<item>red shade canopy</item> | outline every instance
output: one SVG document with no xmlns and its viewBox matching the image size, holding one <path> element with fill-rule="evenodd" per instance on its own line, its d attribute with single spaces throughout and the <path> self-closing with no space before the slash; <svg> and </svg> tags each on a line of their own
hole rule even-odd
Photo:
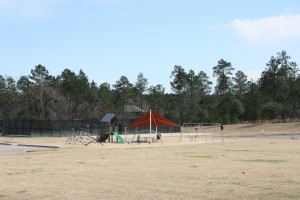
<svg viewBox="0 0 300 200">
<path fill-rule="evenodd" d="M 149 110 L 148 112 L 135 121 L 126 127 L 142 127 L 155 126 L 153 127 L 160 126 L 181 126 L 164 117 L 155 112 L 156 111 Z M 151 120 L 151 124 L 150 122 Z"/>
</svg>

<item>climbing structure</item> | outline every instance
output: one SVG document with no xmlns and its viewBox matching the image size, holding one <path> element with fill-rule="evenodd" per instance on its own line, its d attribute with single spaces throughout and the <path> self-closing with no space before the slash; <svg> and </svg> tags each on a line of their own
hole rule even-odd
<svg viewBox="0 0 300 200">
<path fill-rule="evenodd" d="M 113 132 L 118 132 L 118 125 L 120 122 L 120 120 L 112 113 L 108 113 L 102 118 L 100 122 L 103 123 L 103 128 L 99 134 L 98 138 L 96 139 L 100 142 L 105 142 L 107 139 L 109 142 L 113 142 Z"/>
</svg>

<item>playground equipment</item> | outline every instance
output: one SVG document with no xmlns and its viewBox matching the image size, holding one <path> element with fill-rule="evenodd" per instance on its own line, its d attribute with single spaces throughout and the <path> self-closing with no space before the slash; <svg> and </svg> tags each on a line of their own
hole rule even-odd
<svg viewBox="0 0 300 200">
<path fill-rule="evenodd" d="M 183 137 L 188 137 L 189 140 L 194 142 L 201 136 L 203 136 L 205 140 L 206 144 L 208 141 L 207 137 L 210 136 L 211 138 L 212 143 L 213 143 L 215 138 L 217 138 L 217 137 L 222 139 L 222 142 L 224 142 L 223 131 L 222 132 L 220 123 L 184 123 L 182 127 L 181 134 L 179 138 L 179 141 L 182 141 Z"/>
<path fill-rule="evenodd" d="M 125 136 L 127 132 L 127 128 L 142 127 L 149 127 L 148 131 L 149 135 L 149 136 L 146 137 L 150 140 L 149 144 L 152 140 L 152 143 L 155 139 L 156 137 L 156 141 L 158 139 L 157 136 L 158 134 L 157 127 L 164 126 L 171 126 L 180 127 L 180 125 L 175 123 L 168 119 L 160 115 L 156 112 L 150 109 L 150 110 L 138 119 L 133 122 L 126 127 L 125 128 Z M 155 127 L 155 137 L 152 137 L 152 127 Z M 160 135 L 159 140 L 160 138 L 161 143 L 163 143 Z M 133 138 L 130 141 L 132 142 L 134 137 L 137 135 L 135 134 Z"/>
<path fill-rule="evenodd" d="M 99 143 L 103 146 L 102 142 L 99 141 L 104 141 L 111 135 L 103 135 L 95 137 L 91 136 L 91 134 L 85 132 L 81 132 L 79 133 L 75 133 L 73 134 L 69 137 L 68 138 L 65 143 L 68 144 L 77 144 L 86 145 Z M 118 133 L 119 132 L 112 132 L 112 134 L 116 136 L 120 142 L 124 143 L 128 142 L 122 138 Z"/>
<path fill-rule="evenodd" d="M 97 143 L 97 138 L 90 135 L 92 134 L 84 132 L 80 132 L 78 133 L 74 133 L 70 136 L 68 138 L 65 143 L 68 144 L 77 144 L 86 145 L 93 144 Z M 101 142 L 99 143 L 102 145 L 104 145 Z"/>
<path fill-rule="evenodd" d="M 119 136 L 121 138 L 118 133 L 118 125 L 120 122 L 120 120 L 112 113 L 108 113 L 102 118 L 100 122 L 104 124 L 104 126 L 103 130 L 99 133 L 98 138 L 97 140 L 100 142 L 105 142 L 107 139 L 109 142 L 113 142 L 113 138 L 114 134 L 117 138 L 117 140 L 119 140 Z"/>
<path fill-rule="evenodd" d="M 112 134 L 114 134 L 118 139 L 121 143 L 126 143 L 127 141 L 122 138 L 118 133 L 119 132 L 112 132 Z"/>
<path fill-rule="evenodd" d="M 97 137 L 93 137 L 88 133 L 75 133 L 67 139 L 66 143 L 69 144 L 75 144 L 77 143 L 87 145 L 91 143 L 97 143 L 97 142 L 103 145 L 102 142 L 106 142 L 108 140 L 109 142 L 113 142 L 113 138 L 116 137 L 117 141 L 119 141 L 122 143 L 126 143 L 127 141 L 125 140 L 119 135 L 118 130 L 118 125 L 120 121 L 113 113 L 109 113 L 104 116 L 101 120 L 102 126 L 103 127 L 100 131 Z"/>
<path fill-rule="evenodd" d="M 145 142 L 151 144 L 149 143 L 157 142 L 159 139 L 162 145 L 163 144 L 163 140 L 161 134 L 159 133 L 156 134 L 156 137 L 149 136 L 145 136 L 145 132 L 144 132 L 145 130 L 143 130 L 138 133 L 136 133 L 132 134 L 132 135 L 131 139 L 127 140 L 127 143 L 132 145 L 136 140 L 137 142 L 137 136 L 141 134 L 142 134 L 141 138 L 141 142 Z M 153 133 L 156 133 L 154 130 Z M 148 132 L 146 133 L 150 132 L 146 130 Z"/>
</svg>

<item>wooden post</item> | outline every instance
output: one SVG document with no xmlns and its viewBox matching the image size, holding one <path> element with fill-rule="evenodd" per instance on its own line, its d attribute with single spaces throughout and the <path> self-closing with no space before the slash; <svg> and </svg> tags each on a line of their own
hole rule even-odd
<svg viewBox="0 0 300 200">
<path fill-rule="evenodd" d="M 152 125 L 152 112 L 150 108 L 150 128 L 149 126 L 150 132 L 150 136 L 151 138 Z"/>
<path fill-rule="evenodd" d="M 127 127 L 125 127 L 125 140 L 127 140 L 126 135 L 127 131 Z"/>
</svg>

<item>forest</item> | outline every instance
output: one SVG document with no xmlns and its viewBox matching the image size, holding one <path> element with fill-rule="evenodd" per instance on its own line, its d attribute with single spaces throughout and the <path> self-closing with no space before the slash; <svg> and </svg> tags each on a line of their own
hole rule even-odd
<svg viewBox="0 0 300 200">
<path fill-rule="evenodd" d="M 114 113 L 121 119 L 137 118 L 136 114 L 125 112 L 125 105 L 135 105 L 145 111 L 152 109 L 166 117 L 181 122 L 217 122 L 225 124 L 234 123 L 272 121 L 289 121 L 298 120 L 300 116 L 300 78 L 298 66 L 284 50 L 269 59 L 258 81 L 249 80 L 244 72 L 235 69 L 229 61 L 221 59 L 212 67 L 213 71 L 212 77 L 217 78 L 214 88 L 209 75 L 204 71 L 185 70 L 182 66 L 176 64 L 169 75 L 172 92 L 167 94 L 163 85 L 149 86 L 148 81 L 141 71 L 138 76 L 135 83 L 131 83 L 126 76 L 122 76 L 114 84 L 104 83 L 98 85 L 87 77 L 83 70 L 76 73 L 66 68 L 57 76 L 50 75 L 46 67 L 40 64 L 34 67 L 28 76 L 22 76 L 16 81 L 10 76 L 0 76 L 0 120 L 21 120 L 25 119 L 40 120 L 100 119 L 107 113 Z"/>
</svg>

